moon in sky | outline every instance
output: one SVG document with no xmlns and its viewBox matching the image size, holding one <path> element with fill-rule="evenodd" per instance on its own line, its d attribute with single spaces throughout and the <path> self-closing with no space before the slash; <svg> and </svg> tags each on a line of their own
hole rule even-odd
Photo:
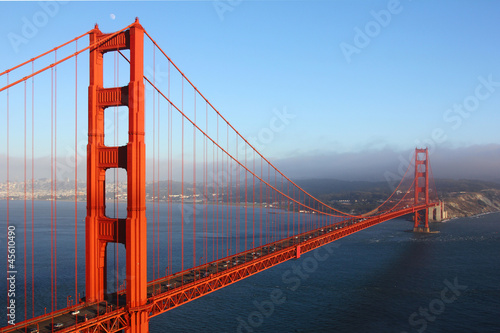
<svg viewBox="0 0 500 333">
<path fill-rule="evenodd" d="M 115 14 L 110 14 L 110 17 L 113 21 L 116 17 Z"/>
</svg>

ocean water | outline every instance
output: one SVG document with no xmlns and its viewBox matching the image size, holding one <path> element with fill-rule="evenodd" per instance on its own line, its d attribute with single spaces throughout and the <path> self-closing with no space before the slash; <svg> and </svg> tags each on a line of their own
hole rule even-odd
<svg viewBox="0 0 500 333">
<path fill-rule="evenodd" d="M 436 234 L 415 234 L 409 231 L 413 224 L 402 218 L 386 222 L 355 234 L 303 255 L 299 260 L 289 261 L 151 319 L 150 332 L 480 332 L 500 332 L 500 213 L 431 224 L 431 229 L 440 232 Z M 40 314 L 52 307 L 51 293 L 50 218 L 50 202 L 35 202 L 36 223 L 35 260 L 35 313 Z M 57 308 L 64 306 L 75 285 L 74 202 L 57 202 L 58 229 Z M 16 298 L 18 321 L 22 320 L 24 312 L 23 217 L 23 201 L 10 201 L 10 225 L 17 225 L 17 283 Z M 84 292 L 84 229 L 85 203 L 77 203 L 78 292 Z M 0 285 L 0 305 L 7 304 L 7 283 Z M 30 264 L 29 258 L 27 264 L 27 295 L 31 295 Z M 6 277 L 6 260 L 0 260 L 1 278 Z M 4 200 L 0 205 L 0 216 L 4 217 L 6 208 Z M 0 327 L 7 324 L 6 316 L 1 316 Z M 0 248 L 6 248 L 4 234 L 0 241 Z M 0 220 L 0 229 L 6 231 L 5 220 Z M 26 218 L 29 230 L 30 212 Z M 31 234 L 28 229 L 27 237 L 29 243 Z M 27 312 L 32 312 L 28 301 Z M 28 258 L 31 250 L 28 245 L 27 250 Z"/>
<path fill-rule="evenodd" d="M 500 213 L 471 218 L 463 218 L 430 225 L 438 234 L 415 234 L 408 231 L 412 224 L 402 218 L 389 221 L 332 243 L 328 251 L 322 248 L 306 254 L 299 259 L 287 262 L 154 318 L 150 322 L 151 332 L 441 332 L 500 332 Z"/>
</svg>

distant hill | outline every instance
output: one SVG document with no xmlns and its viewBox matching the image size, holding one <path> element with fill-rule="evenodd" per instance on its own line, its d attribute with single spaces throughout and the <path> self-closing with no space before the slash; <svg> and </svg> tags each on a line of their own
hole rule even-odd
<svg viewBox="0 0 500 333">
<path fill-rule="evenodd" d="M 379 205 L 380 201 L 388 198 L 392 192 L 388 183 L 384 182 L 354 181 L 347 181 L 332 179 L 303 179 L 295 181 L 298 185 L 311 194 L 332 207 L 348 213 L 364 213 L 370 211 Z"/>
<path fill-rule="evenodd" d="M 439 194 L 445 194 L 453 192 L 475 192 L 488 189 L 500 189 L 500 183 L 476 180 L 469 180 L 463 179 L 459 180 L 447 179 L 436 179 L 435 181 L 437 189 Z"/>
<path fill-rule="evenodd" d="M 315 196 L 320 196 L 330 194 L 346 194 L 354 192 L 386 193 L 390 195 L 392 191 L 388 183 L 383 181 L 379 182 L 361 181 L 346 181 L 334 179 L 302 179 L 294 181 L 305 190 Z M 500 182 L 492 182 L 477 180 L 470 180 L 462 179 L 458 180 L 452 179 L 435 179 L 435 184 L 439 194 L 444 194 L 452 192 L 475 192 L 487 189 L 500 189 Z"/>
<path fill-rule="evenodd" d="M 385 200 L 392 192 L 390 186 L 385 182 L 351 181 L 344 181 L 332 179 L 302 179 L 295 182 L 309 193 L 328 204 L 343 211 L 355 213 L 361 213 L 369 211 L 378 205 L 379 200 Z M 452 179 L 434 179 L 439 198 L 445 202 L 445 206 L 449 212 L 449 217 L 456 217 L 469 216 L 483 213 L 500 211 L 500 183 L 477 180 L 472 180 L 462 179 L 458 180 Z"/>
<path fill-rule="evenodd" d="M 385 182 L 354 181 L 346 181 L 334 179 L 302 179 L 294 181 L 296 183 L 305 190 L 315 196 L 317 196 L 334 193 L 344 193 L 357 191 L 384 192 L 389 192 L 389 185 Z"/>
</svg>

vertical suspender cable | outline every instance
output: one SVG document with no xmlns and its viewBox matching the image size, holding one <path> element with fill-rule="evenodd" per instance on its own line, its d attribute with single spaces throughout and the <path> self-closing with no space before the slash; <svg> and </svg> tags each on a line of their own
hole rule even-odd
<svg viewBox="0 0 500 333">
<path fill-rule="evenodd" d="M 204 162 L 203 161 L 204 167 L 203 185 L 204 187 L 203 191 L 204 205 L 204 217 L 203 221 L 204 225 L 204 251 L 205 263 L 209 262 L 208 257 L 208 191 L 207 184 L 208 180 L 207 177 L 208 169 L 207 171 L 208 166 L 207 147 L 206 136 L 203 136 L 204 146 L 203 158 Z M 206 129 L 205 129 L 208 134 L 208 105 L 209 104 L 205 103 L 206 107 L 205 114 Z"/>
<path fill-rule="evenodd" d="M 247 197 L 247 179 L 248 173 L 245 169 L 244 173 L 245 171 L 245 205 L 244 203 L 245 211 L 245 226 L 244 224 L 245 232 L 245 244 L 244 248 L 245 252 L 248 248 L 247 239 L 247 225 L 248 221 L 247 220 L 248 216 Z M 247 145 L 245 145 L 245 167 L 247 164 Z"/>
<path fill-rule="evenodd" d="M 270 217 L 271 221 L 272 231 L 271 235 L 272 237 L 271 241 L 275 242 L 276 238 L 277 225 L 276 220 L 276 214 L 271 214 Z M 273 207 L 273 213 L 274 213 L 275 209 L 274 207 L 274 203 L 276 200 L 276 196 L 277 192 L 271 189 L 270 190 L 270 198 L 271 204 Z M 274 175 L 274 187 L 277 188 L 276 182 L 276 178 Z"/>
<path fill-rule="evenodd" d="M 9 174 L 10 170 L 9 165 L 10 154 L 9 145 L 9 103 L 10 102 L 9 97 L 9 89 L 7 89 L 6 108 L 6 143 L 7 147 L 6 152 L 7 157 L 6 160 L 6 184 L 7 188 L 6 195 L 6 225 L 7 227 L 6 234 L 9 235 L 10 227 L 9 223 L 10 221 L 10 209 L 9 205 L 10 197 L 10 183 Z M 7 275 L 8 277 L 8 272 L 11 268 L 14 269 L 14 265 L 10 266 L 9 261 L 7 261 Z M 9 255 L 9 251 L 8 240 L 7 242 L 7 256 L 5 257 L 9 258 L 8 253 Z M 9 73 L 7 73 L 7 85 L 9 85 Z M 10 298 L 7 294 L 7 300 L 10 305 Z"/>
<path fill-rule="evenodd" d="M 270 186 L 266 186 L 266 208 L 267 206 L 266 213 L 266 231 L 267 229 L 266 238 L 266 244 L 270 242 L 270 237 L 272 236 L 271 229 L 272 227 L 269 214 L 270 212 L 270 200 L 269 196 L 272 195 L 270 192 L 271 191 Z M 269 163 L 267 163 L 268 179 L 268 184 L 271 184 L 270 167 Z"/>
<path fill-rule="evenodd" d="M 181 116 L 182 128 L 182 133 L 181 164 L 181 271 L 185 270 L 184 269 L 184 116 Z M 184 78 L 182 78 L 182 103 L 181 108 L 184 112 L 184 103 L 183 99 L 184 93 Z"/>
<path fill-rule="evenodd" d="M 282 212 L 280 212 L 279 217 L 280 231 L 280 235 L 279 239 L 281 239 L 283 237 L 284 233 L 284 222 L 283 220 L 285 216 Z M 279 198 L 278 203 L 280 210 L 282 210 L 282 198 L 283 198 L 281 194 L 278 194 Z M 283 179 L 284 178 L 280 177 L 281 181 L 281 192 L 284 193 L 284 188 Z"/>
<path fill-rule="evenodd" d="M 224 248 L 225 241 L 224 226 L 225 218 L 224 220 L 225 214 L 225 209 L 224 211 L 225 205 L 224 196 L 226 188 L 225 188 L 224 184 L 224 180 L 228 181 L 227 180 L 227 179 L 224 172 L 224 153 L 225 152 L 221 151 L 221 170 L 220 174 L 221 178 L 221 188 L 222 202 L 221 209 L 222 207 L 221 216 L 221 241 L 222 257 L 225 257 L 227 254 L 227 249 L 225 252 Z"/>
<path fill-rule="evenodd" d="M 34 309 L 35 307 L 35 300 L 34 293 L 35 295 L 34 286 L 34 258 L 35 260 L 34 253 L 34 149 L 35 151 L 34 144 L 34 129 L 35 125 L 34 112 L 34 75 L 32 78 L 32 117 L 31 115 L 32 121 L 32 133 L 31 137 L 32 141 L 31 160 L 31 193 L 32 191 L 31 198 L 31 264 L 32 268 L 31 269 L 32 286 L 31 290 L 32 294 L 32 317 L 35 317 Z M 34 62 L 32 62 L 32 73 L 34 73 Z"/>
<path fill-rule="evenodd" d="M 224 172 L 224 154 L 225 153 L 221 152 L 221 169 L 220 176 L 222 177 L 221 179 L 222 203 L 221 208 L 222 206 L 221 219 L 221 243 L 222 257 L 226 256 L 227 251 L 224 251 L 224 242 L 225 238 L 224 229 L 224 213 L 225 215 L 224 207 L 225 209 L 224 200 L 224 192 L 225 194 L 224 179 L 226 178 Z"/>
<path fill-rule="evenodd" d="M 54 68 L 54 266 L 54 289 L 55 293 L 54 297 L 55 303 L 55 308 L 57 311 L 57 65 Z M 54 53 L 56 63 L 57 61 L 57 49 Z"/>
<path fill-rule="evenodd" d="M 231 206 L 232 200 L 231 201 L 232 191 L 232 178 L 231 169 L 230 158 L 227 154 L 226 169 L 226 175 L 227 179 L 226 184 L 227 188 L 226 201 L 226 223 L 227 227 L 226 232 L 226 238 L 227 254 L 229 255 L 231 251 L 231 245 L 232 241 L 231 237 L 232 225 L 232 210 Z M 227 126 L 227 138 L 228 150 L 229 148 L 229 129 Z"/>
<path fill-rule="evenodd" d="M 305 226 L 304 231 L 309 231 L 310 218 L 309 209 L 310 205 L 309 204 L 309 199 L 305 193 L 304 194 L 304 210 L 306 210 L 306 214 L 304 217 L 304 224 Z"/>
<path fill-rule="evenodd" d="M 172 242 L 173 238 L 172 223 L 172 163 L 172 108 L 171 104 L 168 104 L 168 145 L 167 149 L 168 161 L 167 166 L 168 166 L 167 189 L 167 210 L 168 208 L 167 224 L 168 253 L 167 265 L 168 264 L 167 274 L 170 274 L 172 271 L 173 246 Z M 170 85 L 171 81 L 170 72 L 170 61 L 167 62 L 168 68 L 168 97 L 170 100 Z"/>
<path fill-rule="evenodd" d="M 298 235 L 300 234 L 300 212 L 301 208 L 300 203 L 300 189 L 298 189 L 295 185 L 293 190 L 295 193 L 295 189 L 297 189 L 297 194 L 296 201 L 297 199 L 296 209 L 297 215 L 296 213 L 297 221 L 297 226 L 295 234 Z"/>
<path fill-rule="evenodd" d="M 242 198 L 241 193 L 241 180 L 240 173 L 243 169 L 236 162 L 234 169 L 236 180 L 236 188 L 234 202 L 236 205 L 235 213 L 236 215 L 236 225 L 235 230 L 233 234 L 234 235 L 236 244 L 234 253 L 240 253 L 240 234 L 241 226 L 240 220 L 241 216 L 240 206 Z M 237 155 L 239 150 L 238 145 L 238 137 L 239 136 L 235 135 L 236 149 Z"/>
<path fill-rule="evenodd" d="M 202 257 L 201 265 L 202 264 L 207 261 L 208 257 L 206 246 L 206 224 L 207 220 L 206 211 L 206 158 L 206 138 L 207 137 L 203 136 L 203 149 L 202 160 L 203 170 L 202 175 L 203 173 L 202 180 L 202 199 L 203 197 L 202 206 L 202 243 L 202 254 L 205 260 L 204 261 Z"/>
<path fill-rule="evenodd" d="M 173 119 L 172 108 L 170 105 L 169 112 L 169 136 L 170 134 L 169 143 L 169 155 L 170 153 L 169 161 L 170 165 L 169 170 L 170 174 L 169 179 L 169 194 L 172 195 L 173 193 Z M 169 238 L 170 249 L 169 254 L 170 252 L 170 273 L 172 273 L 173 267 L 173 203 L 171 199 L 169 201 L 170 208 L 169 206 L 169 223 L 170 231 L 169 235 L 170 239 Z"/>
<path fill-rule="evenodd" d="M 219 257 L 219 183 L 219 162 L 218 158 L 219 154 L 219 149 L 216 149 L 214 145 L 214 148 L 216 152 L 216 175 L 215 173 L 216 181 L 216 259 L 220 258 Z M 216 119 L 217 125 L 217 144 L 219 144 L 219 118 L 217 115 Z"/>
<path fill-rule="evenodd" d="M 288 198 L 286 201 L 287 205 L 286 203 L 287 222 L 287 230 L 286 237 L 290 237 L 290 202 Z M 290 186 L 289 188 L 290 182 L 287 181 L 287 196 L 290 197 Z"/>
<path fill-rule="evenodd" d="M 53 208 L 53 171 L 54 167 L 53 162 L 53 157 L 54 135 L 54 130 L 53 126 L 54 122 L 54 77 L 53 68 L 51 68 L 51 171 L 50 169 L 51 175 L 51 196 L 50 194 L 51 201 L 50 206 L 51 204 L 51 311 L 54 312 L 54 250 L 54 230 L 53 225 L 54 221 L 53 217 L 54 215 Z"/>
<path fill-rule="evenodd" d="M 78 57 L 79 56 L 75 55 L 75 131 L 75 149 L 74 147 L 75 155 L 75 207 L 74 205 L 75 213 L 74 211 L 75 217 L 75 229 L 74 227 L 75 233 L 74 239 L 75 247 L 75 295 L 74 299 L 79 302 L 78 295 L 78 270 L 77 272 L 78 263 L 78 213 L 77 205 L 78 199 L 78 145 L 77 141 L 78 137 L 77 132 L 78 134 Z M 76 41 L 76 51 L 78 51 L 78 41 Z"/>
<path fill-rule="evenodd" d="M 160 196 L 160 109 L 161 111 L 160 104 L 160 94 L 157 94 L 158 99 L 157 103 L 158 111 L 158 116 L 157 127 L 158 125 L 157 134 L 158 143 L 157 146 L 157 158 L 157 191 L 158 195 L 157 200 L 157 208 L 158 206 L 157 213 L 157 245 L 158 243 L 157 249 L 158 253 L 157 254 L 157 276 L 160 277 L 160 258 L 159 260 L 160 252 Z"/>
<path fill-rule="evenodd" d="M 279 240 L 280 231 L 281 225 L 281 218 L 282 214 L 279 213 L 280 196 L 280 192 L 279 191 L 275 191 L 275 202 L 277 203 L 277 207 L 275 208 L 276 214 L 274 214 L 275 216 L 275 228 L 276 232 L 275 239 L 276 241 Z M 275 188 L 278 188 L 279 180 L 278 182 L 277 176 L 277 172 L 275 169 L 275 177 L 274 175 L 275 183 Z M 282 188 L 281 191 L 282 193 Z"/>
<path fill-rule="evenodd" d="M 292 203 L 292 207 L 291 211 L 292 217 L 292 230 L 291 235 L 295 235 L 295 230 L 294 226 L 295 218 L 295 205 L 296 204 Z M 292 185 L 292 197 L 295 198 L 295 186 Z"/>
<path fill-rule="evenodd" d="M 230 177 L 231 183 L 230 190 L 231 188 L 230 201 L 230 218 L 229 220 L 230 226 L 234 224 L 234 231 L 230 232 L 230 245 L 232 242 L 232 238 L 240 234 L 238 233 L 239 227 L 239 209 L 236 210 L 235 215 L 237 216 L 233 216 L 232 211 L 233 213 L 233 204 L 238 202 L 239 198 L 240 199 L 238 191 L 239 189 L 239 181 L 238 172 L 236 172 L 235 177 L 235 186 L 234 203 L 233 200 L 233 184 L 232 186 L 233 162 L 230 158 Z M 236 237 L 234 243 L 235 245 L 234 250 L 231 244 L 229 249 L 233 249 L 232 253 L 238 253 L 239 237 Z M 235 152 L 236 150 L 236 160 L 238 160 L 238 148 L 236 143 Z M 235 169 L 239 170 L 239 166 Z M 237 143 L 237 136 L 236 141 Z"/>
<path fill-rule="evenodd" d="M 224 257 L 226 252 L 224 250 L 224 242 L 225 238 L 224 229 L 224 213 L 225 215 L 224 206 L 224 195 L 225 191 L 224 182 L 225 177 L 224 172 L 224 154 L 225 153 L 221 152 L 221 164 L 220 162 L 221 168 L 220 174 L 221 180 L 221 186 L 220 184 L 221 190 L 222 201 L 221 208 L 222 208 L 221 215 L 221 238 L 220 236 L 221 243 L 221 247 L 222 257 Z M 219 178 L 219 173 L 218 176 Z"/>
<path fill-rule="evenodd" d="M 153 162 L 153 181 L 152 186 L 153 184 L 152 194 L 153 198 L 152 209 L 152 234 L 153 238 L 152 247 L 152 259 L 153 263 L 152 266 L 153 276 L 153 280 L 155 279 L 156 271 L 155 267 L 156 263 L 155 257 L 156 255 L 156 249 L 155 245 L 156 241 L 155 232 L 156 207 L 156 203 L 155 199 L 156 189 L 155 185 L 156 175 L 155 169 L 156 167 L 155 153 L 156 149 L 155 144 L 156 146 L 155 133 L 156 135 L 155 116 L 156 109 L 155 100 L 155 94 L 156 92 L 153 88 L 152 95 L 152 102 L 153 110 L 152 115 L 153 139 L 152 137 L 153 152 L 152 156 Z M 153 83 L 156 85 L 155 51 L 155 47 L 153 45 Z"/>
<path fill-rule="evenodd" d="M 212 228 L 212 251 L 213 253 L 212 260 L 216 260 L 218 256 L 218 252 L 215 252 L 217 247 L 216 243 L 217 239 L 217 235 L 218 229 L 214 228 L 216 227 L 217 219 L 216 215 L 217 211 L 216 212 L 217 202 L 218 200 L 216 196 L 215 199 L 215 204 L 213 205 L 212 212 L 213 219 Z M 217 193 L 216 188 L 217 190 L 216 183 L 216 176 L 217 174 L 215 173 L 216 167 L 215 145 L 213 143 L 212 145 L 212 197 L 212 201 L 214 201 L 214 197 L 213 195 Z"/>
<path fill-rule="evenodd" d="M 262 240 L 263 234 L 263 191 L 262 186 L 263 182 L 261 181 L 259 181 L 260 191 L 260 244 L 258 245 L 262 246 L 263 244 L 263 238 Z M 263 160 L 264 159 L 260 158 L 261 162 L 261 170 L 260 175 L 261 179 L 264 179 L 263 170 Z"/>
<path fill-rule="evenodd" d="M 27 206 L 27 175 L 26 171 L 27 167 L 26 168 L 27 161 L 26 157 L 27 135 L 27 95 L 26 97 L 27 91 L 27 81 L 24 81 L 24 223 L 23 227 L 24 241 L 23 245 L 24 259 L 24 263 L 23 261 L 24 267 L 24 320 L 27 320 L 27 286 L 26 271 L 27 267 L 26 262 L 27 262 L 26 249 L 26 234 L 27 216 L 26 212 Z"/>
<path fill-rule="evenodd" d="M 256 176 L 252 175 L 252 248 L 256 248 L 255 239 L 255 180 Z M 253 151 L 253 171 L 254 175 L 256 171 L 255 168 L 255 151 Z"/>
<path fill-rule="evenodd" d="M 193 267 L 197 266 L 196 265 L 196 128 L 197 127 L 193 126 L 193 197 L 193 253 Z M 196 92 L 194 89 L 194 122 L 196 125 Z"/>
</svg>

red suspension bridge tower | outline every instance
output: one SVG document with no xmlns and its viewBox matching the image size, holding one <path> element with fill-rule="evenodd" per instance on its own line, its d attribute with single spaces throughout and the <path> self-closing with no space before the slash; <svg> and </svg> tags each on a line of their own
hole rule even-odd
<svg viewBox="0 0 500 333">
<path fill-rule="evenodd" d="M 147 302 L 147 241 L 146 234 L 147 230 L 145 210 L 145 145 L 143 61 L 143 48 L 144 30 L 137 20 L 129 30 L 123 31 L 110 39 L 102 40 L 110 35 L 101 33 L 97 26 L 90 34 L 90 44 L 98 43 L 90 52 L 89 120 L 88 127 L 87 166 L 87 206 L 86 229 L 86 302 L 98 302 L 103 300 L 107 289 L 107 265 L 106 250 L 108 243 L 123 243 L 126 248 L 126 299 L 129 316 L 128 332 L 148 332 L 148 314 L 144 307 Z M 106 170 L 112 168 L 124 168 L 127 172 L 127 218 L 111 218 L 106 216 L 105 195 Z M 103 88 L 103 53 L 124 49 L 130 49 L 130 83 L 124 87 Z M 125 146 L 117 147 L 104 146 L 104 110 L 113 106 L 128 106 L 129 118 L 128 142 Z"/>
<path fill-rule="evenodd" d="M 414 202 L 415 206 L 422 204 L 429 205 L 429 168 L 428 149 L 417 149 L 415 151 L 415 167 Z M 414 215 L 414 232 L 430 232 L 429 225 L 429 217 L 428 208 L 424 208 L 426 210 L 416 211 Z"/>
</svg>

